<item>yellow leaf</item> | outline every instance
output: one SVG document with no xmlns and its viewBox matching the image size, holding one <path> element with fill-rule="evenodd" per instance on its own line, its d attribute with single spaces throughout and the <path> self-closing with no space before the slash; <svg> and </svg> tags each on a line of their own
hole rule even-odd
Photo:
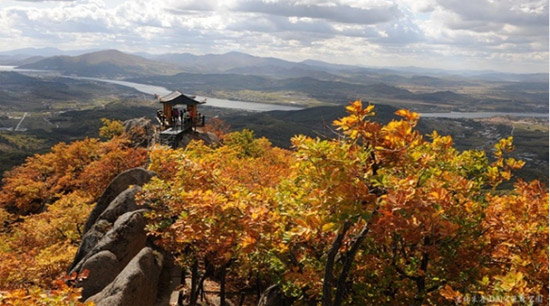
<svg viewBox="0 0 550 306">
<path fill-rule="evenodd" d="M 484 276 L 480 282 L 481 285 L 483 286 L 487 286 L 489 284 L 489 280 L 490 281 L 488 276 Z"/>
<path fill-rule="evenodd" d="M 362 109 L 362 102 L 359 100 L 353 102 L 348 106 L 346 106 L 346 110 L 351 113 L 354 112 L 356 112 Z"/>
<path fill-rule="evenodd" d="M 332 222 L 328 223 L 327 223 L 322 226 L 322 231 L 325 232 L 333 230 L 337 227 L 337 224 L 336 224 Z"/>
<path fill-rule="evenodd" d="M 254 244 L 256 241 L 257 240 L 252 237 L 247 235 L 244 239 L 242 239 L 239 245 L 241 246 L 241 248 L 245 249 Z"/>
<path fill-rule="evenodd" d="M 419 117 L 420 117 L 418 113 L 409 111 L 409 110 L 404 109 L 400 109 L 395 112 L 395 114 L 404 118 L 410 121 L 415 121 L 419 119 Z"/>
</svg>

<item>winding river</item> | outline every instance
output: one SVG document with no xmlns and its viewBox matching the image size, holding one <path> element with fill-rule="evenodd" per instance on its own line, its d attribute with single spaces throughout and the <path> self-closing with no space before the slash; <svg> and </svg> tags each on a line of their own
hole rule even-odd
<svg viewBox="0 0 550 306">
<path fill-rule="evenodd" d="M 238 101 L 200 96 L 195 97 L 199 101 L 206 99 L 208 106 L 223 108 L 240 109 L 252 111 L 266 111 L 281 110 L 286 111 L 303 109 L 303 107 L 297 106 L 276 104 L 252 102 Z M 436 112 L 432 113 L 420 113 L 423 118 L 445 118 L 458 119 L 462 118 L 471 119 L 487 118 L 499 116 L 521 117 L 542 118 L 548 118 L 549 114 L 546 112 L 537 113 L 529 112 L 521 113 L 523 112 Z M 119 80 L 89 77 L 67 76 L 62 76 L 64 77 L 110 83 L 132 88 L 143 93 L 154 95 L 155 94 L 162 96 L 170 93 L 171 91 L 164 87 L 147 84 L 138 83 Z M 30 74 L 51 74 L 53 71 L 24 70 L 20 70 L 13 66 L 0 66 L 0 71 L 13 71 Z"/>
<path fill-rule="evenodd" d="M 207 101 L 206 105 L 216 107 L 222 108 L 241 109 L 251 111 L 266 111 L 281 110 L 286 111 L 303 109 L 303 107 L 287 105 L 240 101 L 223 99 L 201 96 L 197 96 L 195 100 L 201 101 L 205 100 Z M 159 86 L 131 82 L 125 81 L 108 79 L 87 77 L 74 77 L 74 78 L 97 81 L 111 83 L 136 89 L 138 91 L 152 95 L 157 94 L 161 96 L 171 93 L 171 91 L 166 88 Z"/>
<path fill-rule="evenodd" d="M 214 107 L 246 110 L 251 111 L 261 111 L 259 112 L 278 110 L 287 111 L 304 109 L 304 107 L 288 105 L 265 103 L 238 101 L 200 96 L 195 97 L 199 101 L 207 100 L 206 105 Z M 122 86 L 133 88 L 140 92 L 153 95 L 156 94 L 162 96 L 170 93 L 171 91 L 164 87 L 146 84 L 137 83 L 119 80 L 89 77 L 58 75 L 59 76 L 68 78 L 86 80 L 110 83 Z M 16 66 L 0 66 L 0 71 L 14 71 L 32 75 L 33 74 L 48 75 L 52 74 L 52 71 L 48 71 L 16 69 Z M 54 76 L 57 72 L 53 72 Z"/>
</svg>

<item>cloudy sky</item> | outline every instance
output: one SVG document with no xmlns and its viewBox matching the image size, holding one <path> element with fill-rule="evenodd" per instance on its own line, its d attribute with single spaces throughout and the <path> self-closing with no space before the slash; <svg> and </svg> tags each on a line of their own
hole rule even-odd
<svg viewBox="0 0 550 306">
<path fill-rule="evenodd" d="M 201 54 L 239 51 L 260 56 L 271 56 L 295 61 L 315 59 L 338 63 L 371 66 L 412 66 L 453 69 L 475 70 L 488 69 L 512 72 L 548 72 L 549 20 L 548 0 L 275 0 L 71 0 L 55 1 L 33 0 L 0 0 L 0 51 L 28 47 L 55 47 L 66 50 L 91 48 L 98 49 L 115 48 L 124 51 L 158 53 L 168 52 Z"/>
</svg>

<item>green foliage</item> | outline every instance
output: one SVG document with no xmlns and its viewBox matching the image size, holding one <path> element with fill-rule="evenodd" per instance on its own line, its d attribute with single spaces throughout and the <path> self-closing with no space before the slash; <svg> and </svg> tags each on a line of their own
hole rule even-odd
<svg viewBox="0 0 550 306">
<path fill-rule="evenodd" d="M 238 150 L 241 157 L 258 157 L 262 156 L 266 149 L 272 145 L 266 138 L 255 139 L 253 131 L 246 129 L 239 132 L 233 132 L 228 134 L 224 136 L 224 142 L 228 147 L 232 147 Z"/>
</svg>

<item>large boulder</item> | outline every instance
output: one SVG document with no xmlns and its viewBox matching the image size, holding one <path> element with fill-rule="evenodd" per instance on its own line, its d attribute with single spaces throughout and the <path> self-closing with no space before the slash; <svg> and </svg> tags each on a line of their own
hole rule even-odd
<svg viewBox="0 0 550 306">
<path fill-rule="evenodd" d="M 105 220 L 100 220 L 93 225 L 91 229 L 86 232 L 83 237 L 73 261 L 68 270 L 72 271 L 77 264 L 90 252 L 105 235 L 112 227 L 113 224 L 110 223 Z"/>
<path fill-rule="evenodd" d="M 101 214 L 97 219 L 95 223 L 84 235 L 81 243 L 69 270 L 73 269 L 75 265 L 79 263 L 85 255 L 89 253 L 112 227 L 119 216 L 127 212 L 135 211 L 140 208 L 136 205 L 135 198 L 136 193 L 140 191 L 141 187 L 134 185 L 118 195 Z"/>
<path fill-rule="evenodd" d="M 126 137 L 130 140 L 134 147 L 149 147 L 156 143 L 156 135 L 157 129 L 155 125 L 149 119 L 143 118 L 136 118 L 124 121 L 123 124 L 125 131 Z"/>
<path fill-rule="evenodd" d="M 80 273 L 85 270 L 89 270 L 88 278 L 79 282 L 79 286 L 83 287 L 83 298 L 85 293 L 89 295 L 94 294 L 96 290 L 103 288 L 103 286 L 112 282 L 124 268 L 146 245 L 145 219 L 142 214 L 145 210 L 136 210 L 138 211 L 128 212 L 120 216 L 116 221 L 113 226 L 97 243 L 91 250 L 85 253 L 69 272 L 70 274 L 74 272 Z"/>
<path fill-rule="evenodd" d="M 86 270 L 90 271 L 88 278 L 79 282 L 79 286 L 83 288 L 81 293 L 83 301 L 84 300 L 96 294 L 102 290 L 114 280 L 123 267 L 120 266 L 118 259 L 115 254 L 108 250 L 104 250 L 97 253 L 86 260 L 82 266 L 82 270 Z"/>
<path fill-rule="evenodd" d="M 118 218 L 118 217 L 127 212 L 138 210 L 139 208 L 136 203 L 135 199 L 135 195 L 141 190 L 141 187 L 137 185 L 133 185 L 119 194 L 100 215 L 97 220 L 96 223 L 102 220 L 105 220 L 110 223 L 114 223 Z"/>
<path fill-rule="evenodd" d="M 123 172 L 116 177 L 109 185 L 98 200 L 96 205 L 90 214 L 86 222 L 84 229 L 85 233 L 89 231 L 99 217 L 113 200 L 122 192 L 126 190 L 131 185 L 143 186 L 146 183 L 155 175 L 155 173 L 142 168 L 134 168 Z"/>
<path fill-rule="evenodd" d="M 109 306 L 113 305 L 122 306 L 147 305 L 153 305 L 157 299 L 157 283 L 161 272 L 163 259 L 161 254 L 147 247 L 142 249 L 113 281 L 101 291 L 87 300 L 93 302 L 99 306 Z"/>
<path fill-rule="evenodd" d="M 212 146 L 216 146 L 220 144 L 220 141 L 218 137 L 214 134 L 210 132 L 204 132 L 200 130 L 196 130 L 198 131 L 194 131 L 187 133 L 183 134 L 182 138 L 181 139 L 177 145 L 177 147 L 181 147 L 184 148 L 193 140 L 198 140 L 202 141 L 207 145 Z"/>
</svg>

